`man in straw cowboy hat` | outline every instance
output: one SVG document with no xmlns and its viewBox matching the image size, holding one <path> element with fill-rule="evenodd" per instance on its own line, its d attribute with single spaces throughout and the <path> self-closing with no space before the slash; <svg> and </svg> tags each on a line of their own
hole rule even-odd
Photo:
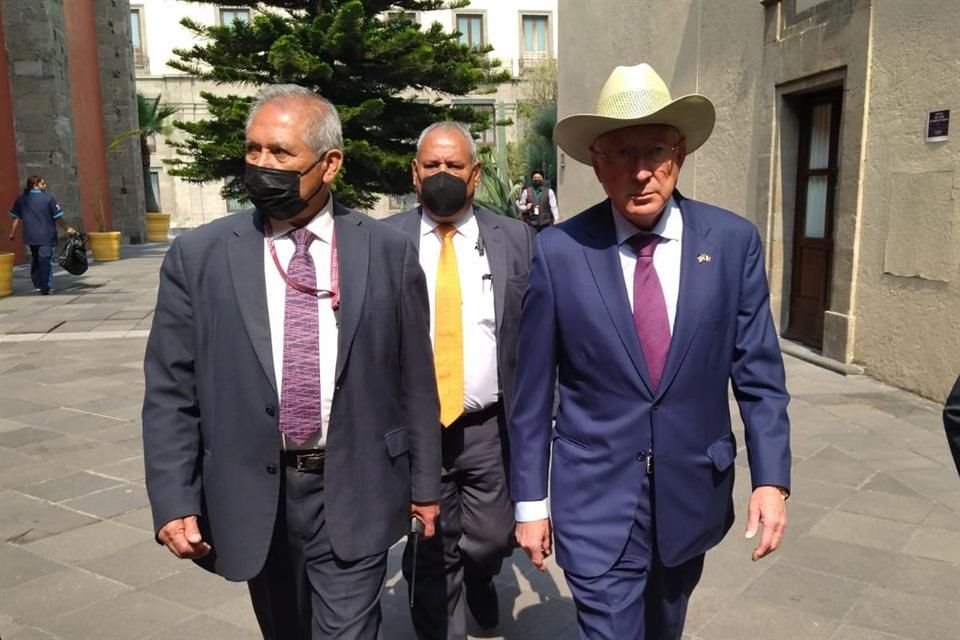
<svg viewBox="0 0 960 640">
<path fill-rule="evenodd" d="M 754 225 L 731 212 L 681 196 L 675 187 L 684 159 L 708 139 L 716 117 L 711 102 L 698 94 L 672 99 L 664 81 L 647 64 L 615 68 L 601 92 L 596 112 L 562 118 L 553 133 L 560 147 L 575 160 L 590 164 L 609 198 L 538 236 L 521 317 L 515 400 L 510 419 L 511 491 L 516 504 L 517 540 L 541 570 L 556 535 L 557 553 L 577 607 L 581 639 L 680 639 L 690 595 L 701 576 L 705 552 L 719 542 L 733 523 L 732 492 L 737 442 L 731 428 L 727 391 L 730 382 L 744 423 L 753 491 L 747 513 L 746 538 L 763 531 L 752 557 L 755 561 L 779 547 L 786 522 L 785 501 L 790 487 L 790 449 L 784 369 L 770 310 L 760 235 Z M 560 402 L 554 431 L 551 426 L 555 371 L 559 376 Z M 546 511 L 549 468 L 552 523 Z"/>
</svg>

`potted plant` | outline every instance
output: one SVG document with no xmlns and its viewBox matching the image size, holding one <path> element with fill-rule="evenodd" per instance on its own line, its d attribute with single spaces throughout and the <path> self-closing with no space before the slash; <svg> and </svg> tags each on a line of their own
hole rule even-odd
<svg viewBox="0 0 960 640">
<path fill-rule="evenodd" d="M 117 261 L 120 256 L 120 245 L 121 233 L 117 231 L 111 231 L 107 229 L 103 207 L 103 201 L 99 189 L 96 196 L 91 202 L 96 204 L 95 214 L 99 231 L 88 233 L 88 237 L 95 262 Z"/>
<path fill-rule="evenodd" d="M 10 296 L 13 292 L 13 270 L 15 258 L 15 254 L 11 252 L 0 251 L 0 297 Z M 0 220 L 0 236 L 6 232 L 6 225 Z"/>
<path fill-rule="evenodd" d="M 172 128 L 164 121 L 177 112 L 175 108 L 160 104 L 160 96 L 149 98 L 138 92 L 137 96 L 138 118 L 138 128 L 121 134 L 112 141 L 108 150 L 112 151 L 128 138 L 135 136 L 139 137 L 145 200 L 147 237 L 147 242 L 168 242 L 170 214 L 161 212 L 153 187 L 150 175 L 150 155 L 149 140 L 151 136 L 169 134 Z"/>
</svg>

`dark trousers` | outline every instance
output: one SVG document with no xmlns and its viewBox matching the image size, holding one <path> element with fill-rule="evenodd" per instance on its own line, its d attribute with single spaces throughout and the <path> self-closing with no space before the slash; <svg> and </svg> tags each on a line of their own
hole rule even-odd
<svg viewBox="0 0 960 640">
<path fill-rule="evenodd" d="M 53 257 L 55 245 L 29 245 L 31 253 L 31 277 L 34 287 L 41 290 L 48 290 L 52 288 Z"/>
<path fill-rule="evenodd" d="M 356 561 L 346 562 L 337 558 L 331 547 L 325 521 L 323 472 L 301 472 L 287 466 L 281 492 L 279 511 L 270 551 L 264 567 L 260 574 L 248 583 L 254 610 L 265 640 L 376 640 L 381 638 L 381 616 L 380 601 L 386 573 L 386 552 Z"/>
<path fill-rule="evenodd" d="M 664 567 L 656 554 L 651 495 L 650 476 L 644 476 L 641 497 L 630 536 L 620 558 L 608 572 L 598 577 L 584 577 L 566 573 L 566 578 L 576 605 L 580 640 L 681 640 L 689 598 L 702 574 L 704 556 L 700 555 L 677 567 Z"/>
<path fill-rule="evenodd" d="M 499 425 L 502 417 L 502 407 L 463 416 L 442 432 L 443 465 L 438 535 L 419 543 L 412 620 L 419 640 L 463 640 L 467 637 L 464 598 L 464 582 L 485 583 L 499 573 L 504 558 L 512 552 L 514 521 L 513 506 L 509 497 Z M 408 544 L 403 557 L 403 574 L 410 585 L 413 549 Z"/>
</svg>

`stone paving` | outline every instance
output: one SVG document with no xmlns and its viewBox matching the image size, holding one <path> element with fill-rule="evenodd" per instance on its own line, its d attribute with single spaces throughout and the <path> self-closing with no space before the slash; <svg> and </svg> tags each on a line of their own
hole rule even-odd
<svg viewBox="0 0 960 640">
<path fill-rule="evenodd" d="M 56 274 L 54 294 L 45 298 L 32 292 L 26 272 L 17 270 L 14 296 L 0 300 L 0 636 L 5 640 L 245 639 L 259 637 L 244 586 L 223 581 L 171 556 L 153 542 L 143 476 L 139 415 L 143 387 L 141 365 L 163 246 L 125 247 L 121 262 L 94 264 L 83 277 Z M 844 377 L 788 356 L 795 477 L 786 545 L 771 558 L 752 564 L 749 543 L 742 536 L 747 486 L 745 451 L 739 456 L 738 521 L 725 543 L 708 555 L 704 577 L 691 602 L 685 640 L 950 640 L 960 637 L 960 485 L 942 434 L 939 405 L 860 376 Z M 499 578 L 503 624 L 491 637 L 513 640 L 574 640 L 575 614 L 567 589 L 555 564 L 542 575 L 517 553 Z M 413 640 L 399 564 L 401 542 L 391 552 L 384 606 L 386 640 Z"/>
</svg>

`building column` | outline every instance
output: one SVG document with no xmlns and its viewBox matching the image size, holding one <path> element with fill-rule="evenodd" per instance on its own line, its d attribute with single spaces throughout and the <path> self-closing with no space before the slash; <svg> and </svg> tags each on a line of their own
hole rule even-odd
<svg viewBox="0 0 960 640">
<path fill-rule="evenodd" d="M 93 0 L 98 35 L 100 86 L 102 98 L 102 119 L 105 141 L 108 146 L 121 135 L 138 128 L 135 75 L 130 44 L 130 0 Z M 145 207 L 139 136 L 126 138 L 106 155 L 111 187 L 110 195 L 115 229 L 122 231 L 125 239 L 132 244 L 145 240 Z"/>
<path fill-rule="evenodd" d="M 13 106 L 9 75 L 9 69 L 2 18 L 3 7 L 0 3 L 0 230 L 0 251 L 12 251 L 17 254 L 16 261 L 22 261 L 24 254 L 24 246 L 18 239 L 12 242 L 7 240 L 11 221 L 6 214 L 22 188 L 18 168 L 15 133 L 14 134 Z"/>
<path fill-rule="evenodd" d="M 64 20 L 67 38 L 66 60 L 70 79 L 71 95 L 71 105 L 77 153 L 77 171 L 81 202 L 86 228 L 99 231 L 116 230 L 113 219 L 110 194 L 112 190 L 106 164 L 106 143 L 104 138 L 96 25 L 91 4 L 87 2 L 64 4 Z"/>
<path fill-rule="evenodd" d="M 80 222 L 81 206 L 77 167 L 77 157 L 72 116 L 70 82 L 65 49 L 66 37 L 62 0 L 4 0 L 2 18 L 6 40 L 14 129 L 21 177 L 36 174 L 42 175 L 48 183 L 50 191 L 62 205 L 67 221 L 76 227 Z"/>
</svg>

